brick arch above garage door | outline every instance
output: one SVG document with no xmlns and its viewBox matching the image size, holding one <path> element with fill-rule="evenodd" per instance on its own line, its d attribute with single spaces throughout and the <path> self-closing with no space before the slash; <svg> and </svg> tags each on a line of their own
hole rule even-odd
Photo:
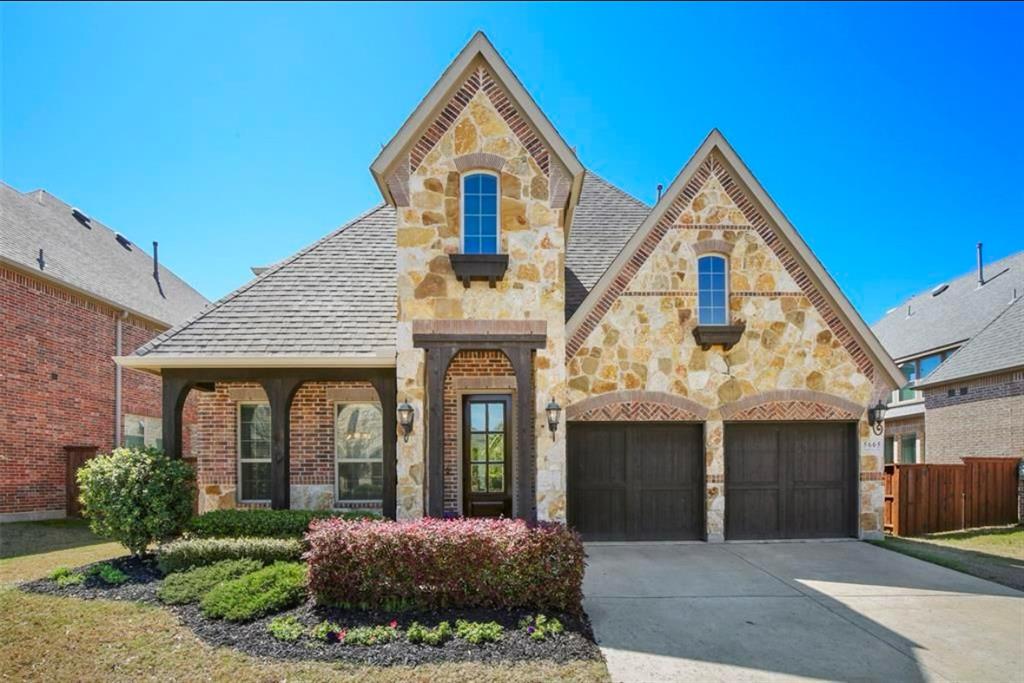
<svg viewBox="0 0 1024 683">
<path fill-rule="evenodd" d="M 843 421 L 858 420 L 864 411 L 864 407 L 852 401 L 833 395 L 811 390 L 779 390 L 765 392 L 744 398 L 725 405 L 720 410 L 722 419 L 728 421 L 773 421 L 777 420 L 800 421 L 838 420 Z"/>
<path fill-rule="evenodd" d="M 619 391 L 592 397 L 568 406 L 566 413 L 569 421 L 583 422 L 598 421 L 646 422 L 681 421 L 697 422 L 705 420 L 709 412 L 707 408 L 687 398 L 661 392 L 643 391 Z"/>
</svg>

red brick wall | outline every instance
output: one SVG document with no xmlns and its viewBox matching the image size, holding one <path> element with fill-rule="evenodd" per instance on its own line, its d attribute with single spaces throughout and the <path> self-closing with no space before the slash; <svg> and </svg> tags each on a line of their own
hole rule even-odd
<svg viewBox="0 0 1024 683">
<path fill-rule="evenodd" d="M 35 277 L 0 266 L 0 346 L 3 362 L 0 366 L 0 514 L 21 513 L 64 513 L 66 498 L 64 445 L 98 446 L 99 452 L 108 452 L 114 444 L 115 366 L 111 358 L 115 354 L 116 322 L 119 312 L 111 307 Z M 123 413 L 160 417 L 160 378 L 127 370 L 123 372 Z M 128 354 L 164 329 L 130 316 L 122 322 L 122 353 Z"/>
<path fill-rule="evenodd" d="M 291 411 L 290 438 L 291 485 L 334 484 L 334 401 L 327 398 L 328 389 L 356 388 L 371 389 L 371 384 L 360 382 L 311 382 L 301 386 L 293 400 Z M 239 401 L 231 399 L 231 389 L 261 389 L 258 383 L 216 383 L 215 391 L 208 393 L 193 391 L 189 397 L 198 399 L 192 454 L 197 458 L 197 477 L 199 485 L 213 495 L 215 485 L 222 492 L 232 491 L 237 484 L 237 413 Z"/>
<path fill-rule="evenodd" d="M 500 351 L 461 351 L 455 357 L 450 365 L 446 375 L 443 390 L 443 418 L 444 430 L 443 445 L 444 463 L 443 467 L 444 477 L 443 504 L 445 514 L 459 514 L 461 510 L 460 491 L 461 431 L 459 402 L 463 393 L 472 393 L 472 389 L 461 390 L 456 385 L 456 378 L 485 377 L 514 377 L 514 370 L 508 358 Z"/>
</svg>

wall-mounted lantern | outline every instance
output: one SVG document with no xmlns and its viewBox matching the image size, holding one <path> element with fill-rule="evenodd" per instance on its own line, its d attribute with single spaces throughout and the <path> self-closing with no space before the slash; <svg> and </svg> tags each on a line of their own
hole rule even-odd
<svg viewBox="0 0 1024 683">
<path fill-rule="evenodd" d="M 560 414 L 562 409 L 560 405 L 552 398 L 546 407 L 546 411 L 549 429 L 552 434 L 552 438 L 554 441 L 560 418 Z"/>
<path fill-rule="evenodd" d="M 868 421 L 873 431 L 877 435 L 881 435 L 884 430 L 884 421 L 886 410 L 886 406 L 880 399 L 876 405 L 868 409 Z"/>
<path fill-rule="evenodd" d="M 403 441 L 407 442 L 413 427 L 414 413 L 414 407 L 404 400 L 397 408 L 397 412 L 398 422 L 403 431 Z"/>
</svg>

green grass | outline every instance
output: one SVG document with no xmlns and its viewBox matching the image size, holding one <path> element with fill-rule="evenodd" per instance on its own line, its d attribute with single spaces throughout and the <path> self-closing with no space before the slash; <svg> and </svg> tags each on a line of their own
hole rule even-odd
<svg viewBox="0 0 1024 683">
<path fill-rule="evenodd" d="M 1004 526 L 934 534 L 911 538 L 889 536 L 885 540 L 872 542 L 878 546 L 884 548 L 955 570 L 999 583 L 1020 590 L 1024 590 L 1024 526 Z"/>
<path fill-rule="evenodd" d="M 106 540 L 97 536 L 90 531 L 86 521 L 78 519 L 61 519 L 35 522 L 0 523 L 0 559 L 7 559 L 27 555 L 36 555 L 52 551 L 86 547 L 107 544 Z"/>
<path fill-rule="evenodd" d="M 387 668 L 340 663 L 282 661 L 252 657 L 227 648 L 209 646 L 180 624 L 171 612 L 156 606 L 103 600 L 90 600 L 22 593 L 9 583 L 43 577 L 61 565 L 75 567 L 124 555 L 126 551 L 118 544 L 97 542 L 81 545 L 79 539 L 63 551 L 54 550 L 52 544 L 35 554 L 20 552 L 17 557 L 0 560 L 0 610 L 0 614 L 18 617 L 0 619 L 0 680 L 37 681 L 237 680 L 242 681 L 365 681 L 425 683 L 486 680 L 498 682 L 531 681 L 607 682 L 609 678 L 604 662 L 492 664 L 459 663 Z M 60 525 L 29 523 L 37 526 L 41 534 Z M 81 526 L 75 523 L 65 528 L 69 533 L 80 534 Z M 9 525 L 2 525 L 0 535 L 5 535 Z"/>
</svg>

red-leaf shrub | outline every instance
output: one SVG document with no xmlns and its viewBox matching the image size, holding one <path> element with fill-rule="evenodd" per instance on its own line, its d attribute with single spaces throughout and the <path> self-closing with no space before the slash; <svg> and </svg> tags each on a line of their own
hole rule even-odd
<svg viewBox="0 0 1024 683">
<path fill-rule="evenodd" d="M 309 562 L 309 587 L 319 604 L 378 609 L 466 607 L 521 608 L 577 612 L 581 610 L 584 552 L 579 534 L 558 523 L 540 523 L 531 527 L 521 520 L 466 519 L 446 520 L 428 518 L 405 522 L 349 521 L 340 519 L 314 520 L 306 537 L 310 550 L 303 556 Z"/>
</svg>

